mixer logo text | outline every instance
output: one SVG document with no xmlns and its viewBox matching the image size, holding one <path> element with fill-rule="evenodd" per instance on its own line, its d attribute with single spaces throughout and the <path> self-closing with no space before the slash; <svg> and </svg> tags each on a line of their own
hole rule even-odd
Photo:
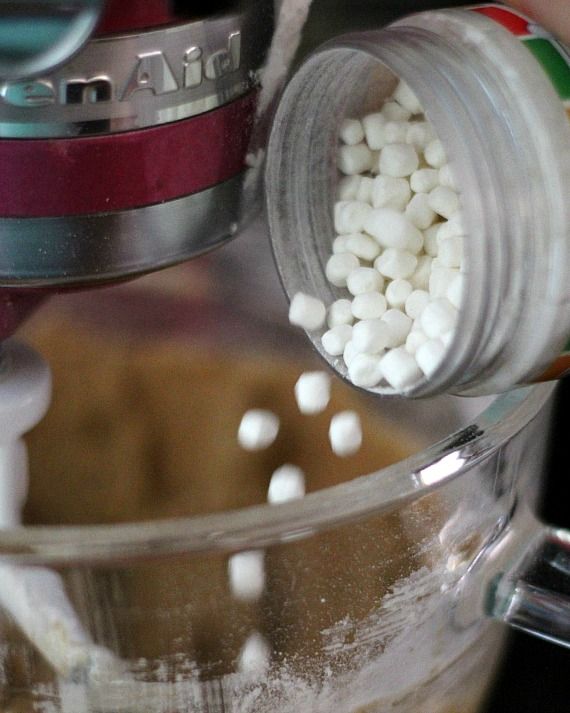
<svg viewBox="0 0 570 713">
<path fill-rule="evenodd" d="M 147 51 L 136 54 L 127 70 L 127 79 L 119 82 L 107 72 L 99 72 L 84 76 L 63 76 L 56 78 L 38 78 L 30 81 L 0 82 L 0 104 L 23 108 L 98 104 L 108 102 L 126 102 L 142 91 L 158 96 L 182 90 L 190 90 L 198 87 L 206 80 L 215 81 L 239 69 L 241 61 L 241 33 L 236 31 L 228 34 L 226 46 L 207 55 L 201 46 L 191 46 L 180 55 L 178 67 L 162 50 Z M 63 67 L 57 74 L 64 74 L 67 67 Z"/>
</svg>

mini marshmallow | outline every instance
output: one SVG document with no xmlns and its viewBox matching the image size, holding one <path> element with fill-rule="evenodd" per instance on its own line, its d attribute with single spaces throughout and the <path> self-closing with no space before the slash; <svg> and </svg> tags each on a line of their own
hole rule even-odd
<svg viewBox="0 0 570 713">
<path fill-rule="evenodd" d="M 398 103 L 412 114 L 418 114 L 423 112 L 420 102 L 407 83 L 400 81 L 394 92 L 393 97 Z"/>
<path fill-rule="evenodd" d="M 362 124 L 367 144 L 370 150 L 376 151 L 381 149 L 385 146 L 384 133 L 384 127 L 386 120 L 384 116 L 380 113 L 366 115 L 362 120 Z"/>
<path fill-rule="evenodd" d="M 359 258 L 371 262 L 380 254 L 381 249 L 377 241 L 369 236 L 362 233 L 357 233 L 347 237 L 346 245 L 347 251 Z"/>
<path fill-rule="evenodd" d="M 430 300 L 430 296 L 427 291 L 420 289 L 416 289 L 408 296 L 405 302 L 405 312 L 410 318 L 414 320 L 418 319 Z"/>
<path fill-rule="evenodd" d="M 399 347 L 387 352 L 381 361 L 380 368 L 384 377 L 390 386 L 397 391 L 401 391 L 415 384 L 421 378 L 422 374 L 415 360 L 414 356 L 408 353 L 404 347 Z"/>
<path fill-rule="evenodd" d="M 355 296 L 351 305 L 352 315 L 358 319 L 363 320 L 378 319 L 387 311 L 387 301 L 385 296 L 378 292 L 367 292 L 362 294 Z"/>
<path fill-rule="evenodd" d="M 383 276 L 375 268 L 360 267 L 352 271 L 347 278 L 347 288 L 350 293 L 355 296 L 368 292 L 378 291 L 382 291 L 384 284 Z"/>
<path fill-rule="evenodd" d="M 351 301 L 347 299 L 339 299 L 332 303 L 328 309 L 327 322 L 329 329 L 341 325 L 352 324 L 354 320 Z"/>
<path fill-rule="evenodd" d="M 422 328 L 426 335 L 431 339 L 435 339 L 446 332 L 454 328 L 457 318 L 457 311 L 447 299 L 443 298 L 439 298 L 430 302 L 423 310 L 420 320 Z"/>
<path fill-rule="evenodd" d="M 439 337 L 445 348 L 448 349 L 452 342 L 454 338 L 455 334 L 455 330 L 450 330 Z"/>
<path fill-rule="evenodd" d="M 366 220 L 372 209 L 370 205 L 366 203 L 358 201 L 337 201 L 334 207 L 334 226 L 337 233 L 342 234 L 350 234 L 362 232 Z"/>
<path fill-rule="evenodd" d="M 345 119 L 341 124 L 339 131 L 339 137 L 346 145 L 355 145 L 361 143 L 364 139 L 364 130 L 361 121 L 357 119 Z"/>
<path fill-rule="evenodd" d="M 353 146 L 343 145 L 338 148 L 337 155 L 337 166 L 340 171 L 346 175 L 353 175 L 369 171 L 372 165 L 373 157 L 369 148 L 364 142 Z"/>
<path fill-rule="evenodd" d="M 457 309 L 459 309 L 461 304 L 463 293 L 464 278 L 462 274 L 457 274 L 449 284 L 445 294 L 446 297 L 453 306 Z"/>
<path fill-rule="evenodd" d="M 445 218 L 452 218 L 450 217 L 459 210 L 459 199 L 457 194 L 453 189 L 443 186 L 438 186 L 429 193 L 429 206 L 438 214 Z"/>
<path fill-rule="evenodd" d="M 420 329 L 413 329 L 409 334 L 406 339 L 405 346 L 406 351 L 411 355 L 415 355 L 419 347 L 429 340 L 425 333 Z"/>
<path fill-rule="evenodd" d="M 347 244 L 349 235 L 339 235 L 334 239 L 332 247 L 332 253 L 335 254 L 350 252 L 347 248 Z"/>
<path fill-rule="evenodd" d="M 411 116 L 411 112 L 398 103 L 393 101 L 390 101 L 385 103 L 382 108 L 381 113 L 386 122 L 395 121 L 407 121 Z"/>
<path fill-rule="evenodd" d="M 375 238 L 382 247 L 403 250 L 416 254 L 420 251 L 423 244 L 423 235 L 411 222 L 406 216 L 391 208 L 380 208 L 378 209 L 371 209 L 366 218 L 364 225 L 364 231 Z"/>
<path fill-rule="evenodd" d="M 320 371 L 311 371 L 302 373 L 295 385 L 294 390 L 296 401 L 300 412 L 306 415 L 314 415 L 320 413 L 326 409 L 330 400 L 331 386 L 331 381 L 330 377 L 326 372 Z"/>
<path fill-rule="evenodd" d="M 403 211 L 410 199 L 411 195 L 410 185 L 407 179 L 403 178 L 395 178 L 388 176 L 377 176 L 373 181 L 371 201 L 374 208 L 389 208 L 398 211 Z"/>
<path fill-rule="evenodd" d="M 262 596 L 265 586 L 264 552 L 260 550 L 252 550 L 238 553 L 230 557 L 228 563 L 228 573 L 230 589 L 234 598 L 240 601 L 253 602 L 258 600 Z"/>
<path fill-rule="evenodd" d="M 318 329 L 324 324 L 326 316 L 326 308 L 323 302 L 319 299 L 303 293 L 299 292 L 294 295 L 291 301 L 289 311 L 289 320 L 291 324 L 310 330 Z"/>
<path fill-rule="evenodd" d="M 350 379 L 354 385 L 363 388 L 372 388 L 378 385 L 382 379 L 382 374 L 380 367 L 381 356 L 373 354 L 367 354 L 363 353 L 357 355 L 352 359 L 348 370 Z"/>
<path fill-rule="evenodd" d="M 423 151 L 431 141 L 433 141 L 435 137 L 435 132 L 429 123 L 425 121 L 421 121 L 417 122 L 410 122 L 405 141 L 408 143 L 413 145 L 419 151 Z"/>
<path fill-rule="evenodd" d="M 345 201 L 356 200 L 360 184 L 362 180 L 362 176 L 357 175 L 344 176 L 338 183 L 337 188 L 337 199 L 340 201 Z"/>
<path fill-rule="evenodd" d="M 465 235 L 465 230 L 463 225 L 461 213 L 459 212 L 454 213 L 449 220 L 441 224 L 437 233 L 437 238 L 438 242 L 445 239 L 452 237 Z"/>
<path fill-rule="evenodd" d="M 349 252 L 330 255 L 325 268 L 325 274 L 330 283 L 338 287 L 345 287 L 348 275 L 354 270 L 360 266 L 360 262 L 356 256 Z"/>
<path fill-rule="evenodd" d="M 351 325 L 343 324 L 334 327 L 324 333 L 321 339 L 322 346 L 327 353 L 332 356 L 339 356 L 343 354 L 347 342 L 351 340 L 353 328 Z"/>
<path fill-rule="evenodd" d="M 274 471 L 272 475 L 268 489 L 267 498 L 268 503 L 273 504 L 279 504 L 303 498 L 305 494 L 305 477 L 301 468 L 290 464 L 285 464 Z"/>
<path fill-rule="evenodd" d="M 450 284 L 459 272 L 456 268 L 449 268 L 437 265 L 432 262 L 431 275 L 430 273 L 428 290 L 432 299 L 444 297 Z"/>
<path fill-rule="evenodd" d="M 463 236 L 453 236 L 439 241 L 438 259 L 443 266 L 452 268 L 456 267 L 457 268 L 461 267 L 463 256 Z"/>
<path fill-rule="evenodd" d="M 410 185 L 412 190 L 416 193 L 428 193 L 439 185 L 439 172 L 435 169 L 422 168 L 413 173 L 410 178 Z"/>
<path fill-rule="evenodd" d="M 387 287 L 385 291 L 385 297 L 387 302 L 390 307 L 397 308 L 402 308 L 413 290 L 412 285 L 407 280 L 401 279 L 394 279 Z"/>
<path fill-rule="evenodd" d="M 419 157 L 413 145 L 402 143 L 387 145 L 381 150 L 379 164 L 380 174 L 398 178 L 409 176 L 418 169 L 419 163 Z"/>
<path fill-rule="evenodd" d="M 384 127 L 384 137 L 386 145 L 398 143 L 405 143 L 409 126 L 408 122 L 388 121 Z"/>
<path fill-rule="evenodd" d="M 444 223 L 436 223 L 423 232 L 424 242 L 424 250 L 429 257 L 437 257 L 439 247 L 437 238 L 440 229 Z"/>
<path fill-rule="evenodd" d="M 415 356 L 417 364 L 426 377 L 430 377 L 436 370 L 440 364 L 444 356 L 446 349 L 443 343 L 440 339 L 428 339 L 425 343 L 418 347 Z"/>
<path fill-rule="evenodd" d="M 239 673 L 247 675 L 264 676 L 270 666 L 271 648 L 264 636 L 258 632 L 254 632 L 248 638 L 244 644 L 239 654 L 237 665 Z"/>
<path fill-rule="evenodd" d="M 353 411 L 344 411 L 335 415 L 331 420 L 329 431 L 329 438 L 332 450 L 338 457 L 346 457 L 354 454 L 360 449 L 362 442 L 362 432 L 360 419 L 358 414 Z"/>
<path fill-rule="evenodd" d="M 418 258 L 417 266 L 413 274 L 408 279 L 412 286 L 416 290 L 429 290 L 429 283 L 432 267 L 432 258 L 427 255 L 423 255 Z"/>
<path fill-rule="evenodd" d="M 439 170 L 439 184 L 450 188 L 455 190 L 456 186 L 453 175 L 451 167 L 449 164 L 444 164 Z"/>
<path fill-rule="evenodd" d="M 349 341 L 346 345 L 343 355 L 343 359 L 347 367 L 350 368 L 351 363 L 358 354 L 353 345 L 352 341 Z"/>
<path fill-rule="evenodd" d="M 389 337 L 386 347 L 391 348 L 398 347 L 404 343 L 412 327 L 412 319 L 402 311 L 398 309 L 389 309 L 382 317 L 380 321 L 385 322 L 388 327 Z"/>
<path fill-rule="evenodd" d="M 378 353 L 391 344 L 392 336 L 389 325 L 380 319 L 370 319 L 357 322 L 352 330 L 352 341 L 353 349 L 358 353 L 374 354 Z"/>
<path fill-rule="evenodd" d="M 240 423 L 238 431 L 238 441 L 242 448 L 249 451 L 261 450 L 270 446 L 275 440 L 278 434 L 280 422 L 278 416 L 270 411 L 261 409 L 251 409 L 244 414 Z"/>
<path fill-rule="evenodd" d="M 431 226 L 437 216 L 430 206 L 428 194 L 422 193 L 416 193 L 408 204 L 405 210 L 405 214 L 415 227 L 421 230 L 426 230 Z"/>
<path fill-rule="evenodd" d="M 440 168 L 447 163 L 447 157 L 442 142 L 438 139 L 434 139 L 425 147 L 424 157 L 426 161 L 431 167 L 439 169 Z"/>
<path fill-rule="evenodd" d="M 418 260 L 416 256 L 410 252 L 394 249 L 396 248 L 388 248 L 375 260 L 374 265 L 375 269 L 382 275 L 391 279 L 405 279 L 411 276 L 414 272 L 417 266 Z"/>
<path fill-rule="evenodd" d="M 364 176 L 362 177 L 357 191 L 356 200 L 362 202 L 371 203 L 374 180 L 373 178 Z"/>
</svg>

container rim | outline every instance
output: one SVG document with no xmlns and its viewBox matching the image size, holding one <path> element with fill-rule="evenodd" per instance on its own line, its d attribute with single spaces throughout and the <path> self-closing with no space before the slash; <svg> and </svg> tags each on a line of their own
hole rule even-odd
<svg viewBox="0 0 570 713">
<path fill-rule="evenodd" d="M 305 538 L 323 530 L 385 511 L 422 496 L 448 483 L 489 456 L 519 432 L 538 415 L 553 393 L 555 384 L 541 384 L 508 392 L 494 399 L 486 409 L 466 426 L 416 454 L 395 464 L 344 483 L 309 494 L 304 499 L 280 505 L 261 505 L 219 513 L 192 517 L 112 525 L 84 526 L 29 526 L 0 532 L 0 564 L 49 565 L 93 565 L 171 557 L 191 553 L 261 548 Z"/>
</svg>

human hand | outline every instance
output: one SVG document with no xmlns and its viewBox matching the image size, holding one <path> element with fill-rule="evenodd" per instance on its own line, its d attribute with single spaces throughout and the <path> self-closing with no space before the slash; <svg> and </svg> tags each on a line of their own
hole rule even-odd
<svg viewBox="0 0 570 713">
<path fill-rule="evenodd" d="M 545 27 L 562 40 L 570 43 L 570 0 L 507 0 L 508 4 L 512 5 Z"/>
</svg>

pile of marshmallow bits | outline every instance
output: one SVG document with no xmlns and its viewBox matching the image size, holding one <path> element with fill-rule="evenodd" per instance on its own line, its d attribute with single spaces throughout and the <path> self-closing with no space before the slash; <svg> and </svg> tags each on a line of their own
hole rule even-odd
<svg viewBox="0 0 570 713">
<path fill-rule="evenodd" d="M 344 119 L 340 128 L 337 166 L 343 177 L 339 180 L 334 211 L 335 237 L 326 267 L 328 282 L 347 293 L 326 307 L 318 298 L 299 292 L 291 299 L 290 322 L 309 330 L 321 329 L 326 321 L 328 329 L 322 336 L 322 347 L 330 356 L 342 358 L 348 370 L 349 379 L 357 386 L 369 389 L 380 386 L 404 392 L 432 375 L 443 360 L 453 338 L 463 291 L 463 254 L 464 230 L 461 219 L 459 198 L 444 148 L 415 95 L 405 83 L 400 82 L 393 94 L 378 111 L 359 118 Z"/>
</svg>

